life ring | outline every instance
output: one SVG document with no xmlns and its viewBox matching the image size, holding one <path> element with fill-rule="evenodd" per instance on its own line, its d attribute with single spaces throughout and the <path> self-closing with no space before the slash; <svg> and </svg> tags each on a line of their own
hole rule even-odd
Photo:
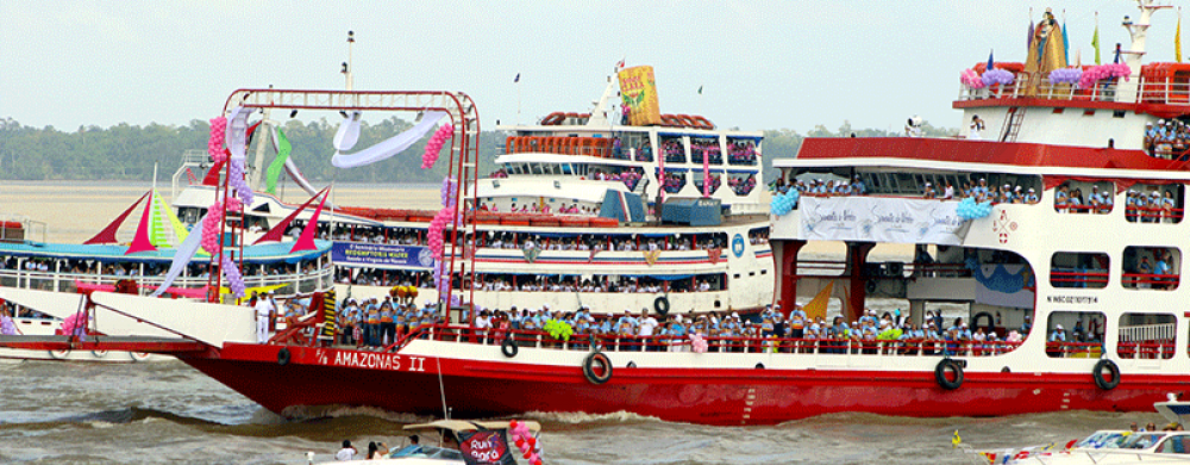
<svg viewBox="0 0 1190 465">
<path fill-rule="evenodd" d="M 92 350 L 91 352 L 94 357 L 102 359 L 103 358 L 108 354 L 108 350 Z"/>
<path fill-rule="evenodd" d="M 607 382 L 612 376 L 612 365 L 607 355 L 602 352 L 592 352 L 584 359 L 583 366 L 583 373 L 587 380 L 593 384 L 599 385 Z M 597 374 L 593 368 L 597 363 L 600 367 L 603 374 Z"/>
<path fill-rule="evenodd" d="M 994 330 L 994 325 L 995 321 L 991 313 L 987 312 L 981 312 L 974 315 L 971 320 L 971 327 L 974 329 L 980 327 L 979 322 L 982 317 L 986 317 L 988 321 L 987 325 L 985 327 L 985 333 L 991 334 Z"/>
<path fill-rule="evenodd" d="M 62 360 L 66 359 L 69 355 L 71 351 L 68 349 L 59 351 L 53 350 L 49 350 L 48 352 L 51 358 L 55 360 Z"/>
<path fill-rule="evenodd" d="M 503 355 L 508 358 L 515 358 L 518 353 L 519 349 L 517 345 L 514 342 L 511 337 L 507 337 L 509 338 L 505 338 L 501 344 L 501 350 Z"/>
<path fill-rule="evenodd" d="M 150 356 L 150 354 L 146 352 L 129 352 L 130 357 L 133 362 L 141 362 L 147 360 Z"/>
<path fill-rule="evenodd" d="M 277 359 L 279 365 L 284 366 L 288 364 L 291 359 L 291 353 L 287 348 L 283 348 L 278 352 Z"/>
<path fill-rule="evenodd" d="M 626 367 L 629 368 L 637 368 L 637 366 L 634 361 L 631 361 L 627 363 Z"/>
<path fill-rule="evenodd" d="M 753 368 L 761 370 L 765 369 L 765 367 L 763 363 L 759 362 L 755 365 L 755 367 Z"/>
<path fill-rule="evenodd" d="M 962 385 L 964 378 L 963 368 L 959 363 L 952 359 L 946 358 L 939 362 L 934 371 L 936 381 L 939 386 L 947 390 L 953 390 L 957 389 Z M 948 371 L 952 372 L 954 376 L 953 381 L 946 376 Z"/>
<path fill-rule="evenodd" d="M 1111 390 L 1118 386 L 1120 382 L 1120 371 L 1118 367 L 1113 361 L 1106 359 L 1101 359 L 1095 366 L 1092 373 L 1096 386 L 1104 390 Z M 1110 379 L 1106 378 L 1103 373 L 1105 369 L 1110 372 Z"/>
<path fill-rule="evenodd" d="M 654 308 L 658 315 L 664 318 L 668 313 L 670 309 L 670 303 L 666 296 L 661 296 L 654 300 Z"/>
<path fill-rule="evenodd" d="M 872 280 L 868 280 L 865 286 L 865 289 L 868 294 L 872 294 L 876 292 L 877 288 L 877 284 L 876 281 Z"/>
<path fill-rule="evenodd" d="M 555 112 L 548 115 L 541 120 L 541 125 L 558 125 L 566 118 L 566 114 L 562 112 Z"/>
</svg>

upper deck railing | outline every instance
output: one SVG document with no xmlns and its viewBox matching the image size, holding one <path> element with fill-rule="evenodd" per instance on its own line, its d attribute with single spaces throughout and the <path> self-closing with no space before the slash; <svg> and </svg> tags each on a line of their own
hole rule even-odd
<svg viewBox="0 0 1190 465">
<path fill-rule="evenodd" d="M 1117 94 L 1121 86 L 1119 80 L 1103 81 L 1090 88 L 1081 88 L 1074 85 L 1062 83 L 1053 83 L 1047 78 L 1041 79 L 1034 91 L 1029 93 L 1028 84 L 1029 80 L 1026 74 L 1020 73 L 1012 84 L 991 86 L 979 89 L 973 89 L 961 84 L 957 101 L 973 101 L 989 99 L 1008 99 L 1031 98 L 1065 101 L 1110 102 L 1129 104 L 1154 104 L 1184 106 L 1190 107 L 1190 82 L 1179 82 L 1171 79 L 1159 80 L 1147 80 L 1143 77 L 1137 77 L 1137 91 L 1135 99 L 1117 100 Z"/>
</svg>

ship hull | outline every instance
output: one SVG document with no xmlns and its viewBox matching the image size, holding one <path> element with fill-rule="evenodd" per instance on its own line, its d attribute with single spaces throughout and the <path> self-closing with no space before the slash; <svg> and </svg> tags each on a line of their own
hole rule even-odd
<svg viewBox="0 0 1190 465">
<path fill-rule="evenodd" d="M 860 412 L 909 417 L 994 416 L 1069 410 L 1146 411 L 1170 392 L 1179 393 L 1186 389 L 1190 376 L 1124 374 L 1118 387 L 1109 391 L 1097 388 L 1090 374 L 1012 373 L 968 373 L 960 389 L 946 390 L 937 385 L 932 371 L 651 368 L 626 368 L 632 353 L 609 353 L 615 367 L 610 381 L 601 385 L 588 382 L 580 366 L 559 366 L 498 360 L 482 360 L 296 347 L 289 347 L 290 359 L 285 366 L 277 362 L 280 346 L 228 345 L 217 358 L 182 357 L 183 361 L 275 412 L 285 414 L 295 407 L 325 405 L 372 406 L 395 412 L 434 416 L 442 415 L 444 398 L 454 417 L 491 417 L 533 412 L 574 412 L 602 414 L 624 411 L 669 421 L 716 425 L 771 424 L 837 412 Z"/>
</svg>

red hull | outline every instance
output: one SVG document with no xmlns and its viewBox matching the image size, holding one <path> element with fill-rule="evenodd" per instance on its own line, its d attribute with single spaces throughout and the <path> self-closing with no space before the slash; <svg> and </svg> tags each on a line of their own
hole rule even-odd
<svg viewBox="0 0 1190 465">
<path fill-rule="evenodd" d="M 185 362 L 275 412 L 299 405 L 350 405 L 373 406 L 396 412 L 435 416 L 443 412 L 437 372 L 440 364 L 446 400 L 456 417 L 486 417 L 512 415 L 530 411 L 604 413 L 626 411 L 670 421 L 717 425 L 770 424 L 836 412 L 867 412 L 887 415 L 925 417 L 958 416 L 995 416 L 1076 409 L 1112 411 L 1148 411 L 1169 392 L 1181 393 L 1190 377 L 1124 375 L 1119 386 L 1110 392 L 1097 389 L 1090 374 L 1068 375 L 1021 373 L 968 373 L 962 387 L 950 392 L 935 385 L 933 372 L 904 372 L 837 370 L 683 369 L 624 368 L 630 353 L 609 353 L 616 366 L 611 380 L 602 386 L 587 382 L 578 366 L 571 368 L 489 361 L 412 357 L 404 355 L 291 347 L 292 359 L 284 366 L 276 362 L 280 346 L 228 345 L 218 357 L 181 357 Z M 332 366 L 335 357 L 346 357 L 347 363 L 371 368 Z"/>
</svg>

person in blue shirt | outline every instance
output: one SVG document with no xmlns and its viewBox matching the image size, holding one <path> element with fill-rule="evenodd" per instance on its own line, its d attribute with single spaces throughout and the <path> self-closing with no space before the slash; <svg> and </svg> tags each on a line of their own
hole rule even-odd
<svg viewBox="0 0 1190 465">
<path fill-rule="evenodd" d="M 866 186 L 861 179 L 860 175 L 855 175 L 853 180 L 851 184 L 852 190 L 852 195 L 866 195 Z"/>
<path fill-rule="evenodd" d="M 1160 276 L 1172 274 L 1169 263 L 1171 259 L 1169 251 L 1162 251 L 1158 250 L 1153 253 L 1158 259 L 1153 273 Z M 1153 286 L 1154 288 L 1163 289 L 1168 288 L 1168 284 L 1172 280 L 1163 278 L 1155 278 L 1154 281 L 1158 283 Z"/>
<path fill-rule="evenodd" d="M 1058 323 L 1055 327 L 1049 338 L 1049 342 L 1063 342 L 1067 341 L 1065 331 L 1062 325 Z"/>
<path fill-rule="evenodd" d="M 674 337 L 671 341 L 672 344 L 670 348 L 670 352 L 685 351 L 679 344 L 685 340 L 686 333 L 686 329 L 681 320 L 681 315 L 676 315 L 669 327 L 669 335 Z"/>
</svg>

